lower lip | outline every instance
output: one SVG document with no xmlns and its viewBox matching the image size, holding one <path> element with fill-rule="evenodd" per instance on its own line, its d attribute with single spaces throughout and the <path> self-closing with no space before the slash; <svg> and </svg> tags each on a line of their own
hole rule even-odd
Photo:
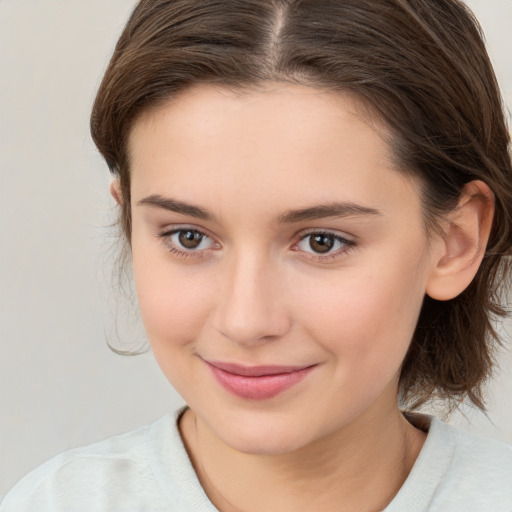
<svg viewBox="0 0 512 512">
<path fill-rule="evenodd" d="M 256 400 L 263 400 L 272 398 L 290 388 L 301 381 L 313 370 L 314 366 L 304 368 L 289 372 L 277 374 L 256 376 L 248 376 L 240 375 L 228 372 L 210 364 L 208 365 L 217 381 L 228 391 L 237 396 L 245 399 Z"/>
</svg>

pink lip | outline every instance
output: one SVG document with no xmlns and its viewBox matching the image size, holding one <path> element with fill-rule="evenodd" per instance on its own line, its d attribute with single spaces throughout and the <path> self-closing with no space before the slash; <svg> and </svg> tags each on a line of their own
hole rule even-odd
<svg viewBox="0 0 512 512">
<path fill-rule="evenodd" d="M 254 400 L 262 400 L 271 398 L 279 394 L 304 379 L 307 375 L 316 365 L 304 366 L 246 366 L 228 363 L 213 361 L 205 361 L 216 379 L 225 389 L 242 398 Z"/>
</svg>

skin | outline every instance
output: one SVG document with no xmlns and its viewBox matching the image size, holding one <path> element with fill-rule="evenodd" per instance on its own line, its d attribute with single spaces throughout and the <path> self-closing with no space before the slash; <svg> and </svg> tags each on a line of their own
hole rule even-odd
<svg viewBox="0 0 512 512">
<path fill-rule="evenodd" d="M 398 375 L 415 327 L 425 293 L 453 296 L 468 285 L 478 265 L 492 213 L 479 198 L 488 191 L 478 183 L 468 190 L 456 230 L 447 224 L 444 236 L 426 236 L 417 181 L 394 168 L 382 125 L 365 117 L 355 98 L 296 85 L 277 84 L 242 95 L 214 86 L 198 85 L 138 119 L 130 133 L 133 268 L 141 313 L 153 352 L 165 375 L 190 406 L 180 423 L 180 431 L 201 483 L 213 503 L 222 511 L 378 511 L 388 504 L 404 482 L 426 437 L 402 417 L 397 404 Z M 263 400 L 242 399 L 223 388 L 214 378 L 205 359 L 246 365 L 315 365 L 302 381 L 272 398 Z M 282 220 L 289 211 L 348 202 L 373 212 L 350 211 L 344 215 Z M 327 253 L 317 253 L 310 234 L 321 232 L 341 237 Z M 205 235 L 197 249 L 184 249 L 176 230 L 193 229 Z M 198 218 L 192 210 L 178 212 L 162 207 L 162 197 L 205 210 L 212 218 Z M 122 202 L 117 184 L 112 185 L 113 195 Z"/>
</svg>

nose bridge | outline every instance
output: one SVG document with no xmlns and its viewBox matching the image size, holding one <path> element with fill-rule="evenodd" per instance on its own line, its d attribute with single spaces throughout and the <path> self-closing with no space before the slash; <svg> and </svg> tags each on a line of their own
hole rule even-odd
<svg viewBox="0 0 512 512">
<path fill-rule="evenodd" d="M 285 306 L 282 284 L 279 279 L 280 269 L 278 263 L 270 258 L 261 249 L 258 251 L 245 247 L 233 253 L 226 263 L 222 278 L 221 291 L 218 298 L 217 317 L 217 328 L 222 334 L 238 344 L 250 345 L 264 340 L 268 341 L 284 335 L 289 328 L 290 322 L 289 316 Z"/>
</svg>

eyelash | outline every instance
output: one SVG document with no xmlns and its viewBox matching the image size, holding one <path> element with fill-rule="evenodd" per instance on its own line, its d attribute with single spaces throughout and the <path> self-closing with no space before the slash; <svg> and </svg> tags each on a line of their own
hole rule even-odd
<svg viewBox="0 0 512 512">
<path fill-rule="evenodd" d="M 332 253 L 327 253 L 323 255 L 319 253 L 311 253 L 303 251 L 306 259 L 321 262 L 326 262 L 336 260 L 342 257 L 355 248 L 357 242 L 347 239 L 330 231 L 315 230 L 300 234 L 296 242 L 292 245 L 291 249 L 295 251 L 301 251 L 297 247 L 300 243 L 315 235 L 320 236 L 332 237 L 335 241 L 340 243 L 344 246 Z M 212 238 L 202 231 L 196 228 L 184 226 L 157 234 L 157 236 L 164 244 L 169 252 L 181 258 L 185 259 L 190 257 L 199 258 L 209 257 L 207 253 L 208 249 L 194 250 L 181 250 L 175 243 L 171 241 L 171 237 L 176 234 L 186 232 L 191 232 L 210 239 L 219 248 L 219 243 L 214 242 Z"/>
</svg>

